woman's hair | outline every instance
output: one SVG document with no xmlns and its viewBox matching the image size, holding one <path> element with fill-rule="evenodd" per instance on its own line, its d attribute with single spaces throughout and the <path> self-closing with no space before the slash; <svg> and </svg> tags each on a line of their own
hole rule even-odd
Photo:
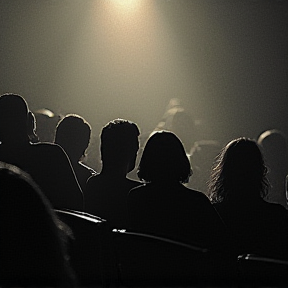
<svg viewBox="0 0 288 288">
<path fill-rule="evenodd" d="M 259 197 L 263 198 L 267 195 L 269 184 L 266 176 L 267 172 L 267 169 L 264 162 L 262 154 L 256 142 L 250 139 L 242 137 L 231 141 L 223 148 L 213 166 L 209 184 L 208 183 L 209 191 L 209 196 L 212 203 L 218 203 L 231 198 L 238 199 L 251 199 Z"/>
<path fill-rule="evenodd" d="M 187 183 L 192 172 L 189 160 L 186 154 L 182 143 L 178 137 L 174 133 L 166 131 L 162 131 L 158 132 L 155 132 L 148 140 L 144 148 L 143 152 L 137 172 L 139 179 L 143 180 L 146 182 L 173 181 L 178 181 L 182 183 Z"/>
<path fill-rule="evenodd" d="M 0 284 L 11 286 L 11 285 L 38 286 L 73 286 L 74 282 L 74 277 L 68 262 L 68 258 L 66 254 L 63 224 L 58 220 L 50 204 L 30 176 L 18 168 L 14 166 L 0 162 L 0 180 L 1 184 L 0 203 L 0 223 L 1 239 L 0 252 L 1 256 L 0 271 Z"/>
</svg>

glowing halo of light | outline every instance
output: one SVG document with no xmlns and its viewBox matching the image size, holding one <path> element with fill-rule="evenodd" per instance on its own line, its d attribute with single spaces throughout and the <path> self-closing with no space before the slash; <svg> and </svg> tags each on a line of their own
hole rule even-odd
<svg viewBox="0 0 288 288">
<path fill-rule="evenodd" d="M 131 11 L 132 11 L 139 7 L 141 0 L 109 0 L 118 8 L 120 8 L 124 10 Z"/>
</svg>

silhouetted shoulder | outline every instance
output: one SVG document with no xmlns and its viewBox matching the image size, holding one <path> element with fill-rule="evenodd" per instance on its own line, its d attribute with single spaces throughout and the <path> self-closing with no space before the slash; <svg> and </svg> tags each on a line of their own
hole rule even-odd
<svg viewBox="0 0 288 288">
<path fill-rule="evenodd" d="M 130 190 L 129 197 L 133 198 L 142 197 L 149 197 L 149 195 L 152 197 L 156 197 L 157 194 L 159 194 L 166 197 L 170 194 L 171 194 L 177 198 L 173 199 L 178 202 L 178 200 L 182 202 L 185 199 L 189 201 L 200 201 L 207 204 L 211 205 L 209 200 L 207 196 L 203 193 L 199 191 L 188 188 L 178 183 L 174 184 L 170 184 L 166 185 L 166 186 L 148 183 L 149 184 L 142 184 Z"/>
<path fill-rule="evenodd" d="M 130 190 L 135 187 L 141 185 L 141 183 L 124 177 L 115 177 L 112 175 L 100 174 L 90 177 L 87 182 L 86 189 L 84 190 L 85 202 L 85 208 L 88 213 L 99 216 L 109 221 L 109 222 L 112 227 L 123 228 L 127 228 L 127 197 Z"/>
<path fill-rule="evenodd" d="M 55 208 L 65 208 L 79 210 L 83 210 L 83 198 L 82 191 L 77 180 L 69 159 L 65 152 L 59 145 L 51 143 L 37 143 L 35 144 L 30 144 L 30 157 L 31 175 L 35 175 L 35 179 L 39 181 L 40 186 L 43 187 L 44 192 Z"/>
<path fill-rule="evenodd" d="M 160 183 L 150 183 L 135 188 L 130 191 L 128 198 L 128 208 L 129 212 L 130 228 L 137 231 L 144 232 L 167 237 L 185 242 L 197 244 L 204 247 L 215 246 L 218 242 L 224 232 L 224 225 L 221 221 L 217 213 L 207 197 L 201 192 L 187 188 L 179 183 L 172 183 L 166 184 Z"/>
<path fill-rule="evenodd" d="M 196 190 L 189 188 L 183 187 L 184 189 L 183 188 L 183 193 L 187 193 L 187 196 L 190 197 L 199 198 L 197 199 L 201 200 L 205 202 L 208 202 L 210 205 L 210 200 L 208 198 L 204 193 L 197 190 Z"/>
<path fill-rule="evenodd" d="M 79 162 L 79 166 L 81 167 L 90 173 L 90 176 L 88 177 L 95 176 L 98 174 L 93 168 L 92 168 L 88 166 L 81 162 Z"/>
<path fill-rule="evenodd" d="M 266 210 L 268 215 L 267 215 L 270 219 L 273 218 L 283 219 L 283 221 L 286 221 L 286 225 L 288 225 L 288 212 L 281 204 L 275 203 L 270 203 L 263 200 L 261 201 L 262 203 L 263 209 L 265 212 Z M 270 217 L 268 216 L 269 214 L 270 216 Z M 287 230 L 288 232 L 288 227 Z"/>
<path fill-rule="evenodd" d="M 120 188 L 123 186 L 125 187 L 125 190 L 128 189 L 127 191 L 129 191 L 134 188 L 141 185 L 143 183 L 127 178 L 122 178 L 116 179 L 118 178 L 113 178 L 113 174 L 112 176 L 108 176 L 101 174 L 97 174 L 95 171 L 95 174 L 90 177 L 87 181 L 86 190 L 84 191 L 91 191 L 89 190 L 94 188 L 93 187 L 101 188 L 103 186 L 98 187 L 98 185 L 102 185 L 106 184 L 108 188 L 109 187 Z"/>
<path fill-rule="evenodd" d="M 45 142 L 38 142 L 40 143 L 35 143 L 31 144 L 31 148 L 32 146 L 34 150 L 38 150 L 42 152 L 43 151 L 47 151 L 49 153 L 54 153 L 56 156 L 58 153 L 58 157 L 59 155 L 63 155 L 65 158 L 67 157 L 66 154 L 62 148 L 62 147 L 57 144 Z"/>
</svg>

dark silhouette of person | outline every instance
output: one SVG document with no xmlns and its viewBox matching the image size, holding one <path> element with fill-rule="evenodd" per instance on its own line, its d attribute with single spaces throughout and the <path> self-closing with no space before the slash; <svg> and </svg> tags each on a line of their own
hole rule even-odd
<svg viewBox="0 0 288 288">
<path fill-rule="evenodd" d="M 94 170 L 83 163 L 82 160 L 84 160 L 86 156 L 86 151 L 89 145 L 91 133 L 91 127 L 89 123 L 82 117 L 78 115 L 74 114 L 68 114 L 61 120 L 59 122 L 56 128 L 55 139 L 54 143 L 55 143 L 61 146 L 67 154 L 70 160 L 78 181 L 83 191 L 86 185 L 88 178 L 97 173 Z"/>
<path fill-rule="evenodd" d="M 264 162 L 262 154 L 256 142 L 247 138 L 240 138 L 234 140 L 227 144 L 219 155 L 211 174 L 211 179 L 209 185 L 209 193 L 211 201 L 237 242 L 237 251 L 239 255 L 247 253 L 279 258 L 287 258 L 288 252 L 288 213 L 286 209 L 279 204 L 274 204 L 266 202 L 263 198 L 267 195 L 269 187 L 269 183 L 267 179 L 267 169 Z"/>
<path fill-rule="evenodd" d="M 31 117 L 29 117 L 30 112 L 26 101 L 22 96 L 13 94 L 5 94 L 0 97 L 0 161 L 2 161 L 16 166 L 28 173 L 39 186 L 54 208 L 63 209 L 63 208 L 79 210 L 83 210 L 83 198 L 82 191 L 78 183 L 69 160 L 66 154 L 60 146 L 52 143 L 30 143 L 29 134 L 31 127 Z"/>
<path fill-rule="evenodd" d="M 276 129 L 266 130 L 258 137 L 257 142 L 262 150 L 264 157 L 268 170 L 267 177 L 269 181 L 271 188 L 265 200 L 272 203 L 277 203 L 288 209 L 287 197 L 286 195 L 285 182 L 286 176 L 288 173 L 288 165 L 287 144 L 286 135 L 282 132 Z"/>
<path fill-rule="evenodd" d="M 109 221 L 110 225 L 114 228 L 127 228 L 127 197 L 130 190 L 142 183 L 129 179 L 126 174 L 134 169 L 139 145 L 138 137 L 140 133 L 137 125 L 130 121 L 122 119 L 117 119 L 108 123 L 102 130 L 100 138 L 101 138 L 100 151 L 101 151 L 102 169 L 99 174 L 88 179 L 86 190 L 84 191 L 85 199 L 85 207 L 87 212 L 101 217 Z"/>
<path fill-rule="evenodd" d="M 1 162 L 0 163 L 0 181 L 1 185 L 0 202 L 0 229 L 1 233 L 0 242 L 0 287 L 70 287 L 75 285 L 75 276 L 70 266 L 66 249 L 66 241 L 68 229 L 63 223 L 59 221 L 49 202 L 36 184 L 29 175 L 22 171 L 17 167 Z"/>
<path fill-rule="evenodd" d="M 157 125 L 153 132 L 165 130 L 170 131 L 176 134 L 180 138 L 187 153 L 189 152 L 197 138 L 197 134 L 196 123 L 193 115 L 191 115 L 190 111 L 185 110 L 184 106 L 181 104 L 181 100 L 177 98 L 171 98 L 166 108 L 161 120 Z"/>
<path fill-rule="evenodd" d="M 131 190 L 128 197 L 128 205 L 130 225 L 131 229 L 140 232 L 168 238 L 174 240 L 196 245 L 205 248 L 217 248 L 219 242 L 225 232 L 225 227 L 208 198 L 203 193 L 187 188 L 183 184 L 188 182 L 192 172 L 190 164 L 181 141 L 174 133 L 166 131 L 160 131 L 155 133 L 147 140 L 138 169 L 138 176 L 145 184 Z"/>
</svg>

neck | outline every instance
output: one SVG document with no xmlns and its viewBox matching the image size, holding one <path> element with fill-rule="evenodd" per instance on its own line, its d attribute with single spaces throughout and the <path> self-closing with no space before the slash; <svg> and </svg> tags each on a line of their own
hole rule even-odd
<svg viewBox="0 0 288 288">
<path fill-rule="evenodd" d="M 124 164 L 118 165 L 113 164 L 109 165 L 103 163 L 102 166 L 101 174 L 108 174 L 112 175 L 116 177 L 119 176 L 117 177 L 125 178 L 128 172 L 129 172 L 127 167 L 129 166 L 127 165 L 122 165 Z"/>
</svg>

